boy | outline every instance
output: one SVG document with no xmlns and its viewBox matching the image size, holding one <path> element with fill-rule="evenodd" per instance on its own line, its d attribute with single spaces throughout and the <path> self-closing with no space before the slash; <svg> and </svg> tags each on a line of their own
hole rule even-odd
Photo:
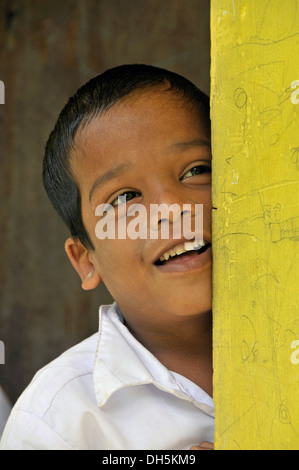
<svg viewBox="0 0 299 470">
<path fill-rule="evenodd" d="M 39 372 L 14 407 L 0 446 L 6 449 L 182 449 L 198 448 L 200 443 L 213 440 L 214 427 L 212 389 L 211 240 L 211 159 L 209 105 L 208 98 L 185 78 L 165 70 L 145 65 L 124 65 L 107 71 L 86 84 L 69 101 L 60 116 L 47 144 L 43 170 L 44 184 L 52 203 L 69 227 L 71 236 L 66 242 L 65 247 L 69 259 L 81 278 L 83 289 L 95 289 L 102 280 L 115 300 L 113 305 L 100 307 L 99 332 L 68 351 Z M 129 212 L 135 203 L 143 206 L 148 215 L 153 204 L 179 207 L 179 216 L 170 212 L 153 220 L 148 216 L 147 237 L 97 237 L 95 229 L 98 221 L 97 208 L 104 205 L 117 222 L 124 221 L 126 228 L 133 219 Z M 193 235 L 193 239 L 181 234 L 175 239 L 174 228 L 189 204 L 193 231 L 195 223 L 196 208 L 200 203 L 203 208 L 203 233 Z M 160 236 L 166 223 L 171 233 L 167 239 Z M 157 236 L 148 236 L 154 231 Z"/>
</svg>

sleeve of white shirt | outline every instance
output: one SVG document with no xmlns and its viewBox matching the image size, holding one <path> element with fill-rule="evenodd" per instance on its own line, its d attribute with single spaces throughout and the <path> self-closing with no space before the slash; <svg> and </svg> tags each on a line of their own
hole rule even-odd
<svg viewBox="0 0 299 470">
<path fill-rule="evenodd" d="M 6 425 L 0 444 L 0 450 L 74 450 L 65 440 L 56 433 L 40 418 L 28 412 L 20 410 L 13 410 Z M 31 439 L 27 439 L 29 435 Z"/>
</svg>

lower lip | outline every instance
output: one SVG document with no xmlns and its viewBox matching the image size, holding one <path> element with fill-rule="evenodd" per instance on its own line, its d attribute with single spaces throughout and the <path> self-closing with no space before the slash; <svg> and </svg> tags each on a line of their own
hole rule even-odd
<svg viewBox="0 0 299 470">
<path fill-rule="evenodd" d="M 176 258 L 165 264 L 160 266 L 154 266 L 160 271 L 166 273 L 179 273 L 192 271 L 203 268 L 211 262 L 212 258 L 212 254 L 211 245 L 207 250 L 201 254 L 192 255 L 188 255 Z"/>
</svg>

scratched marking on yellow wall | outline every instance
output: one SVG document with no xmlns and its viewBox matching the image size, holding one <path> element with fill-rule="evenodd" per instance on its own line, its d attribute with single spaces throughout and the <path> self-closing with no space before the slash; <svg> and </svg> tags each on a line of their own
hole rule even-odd
<svg viewBox="0 0 299 470">
<path fill-rule="evenodd" d="M 214 291 L 214 396 L 216 411 L 215 449 L 299 449 L 299 215 L 299 0 L 212 0 L 211 22 L 212 44 L 212 82 L 211 93 L 213 132 L 213 205 L 217 208 L 213 213 Z"/>
</svg>

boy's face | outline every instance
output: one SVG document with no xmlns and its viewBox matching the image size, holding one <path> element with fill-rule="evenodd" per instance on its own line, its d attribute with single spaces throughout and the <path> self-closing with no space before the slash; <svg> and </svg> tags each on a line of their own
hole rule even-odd
<svg viewBox="0 0 299 470">
<path fill-rule="evenodd" d="M 102 280 L 124 314 L 129 324 L 141 323 L 147 326 L 167 323 L 211 310 L 211 248 L 200 254 L 191 251 L 177 258 L 170 259 L 163 267 L 155 263 L 164 252 L 189 240 L 153 238 L 141 239 L 110 239 L 100 240 L 96 237 L 95 228 L 99 218 L 95 214 L 96 207 L 100 204 L 108 203 L 115 206 L 115 215 L 122 209 L 136 203 L 144 205 L 150 215 L 150 204 L 179 204 L 183 209 L 183 204 L 191 204 L 192 209 L 197 204 L 203 204 L 203 238 L 207 244 L 211 242 L 211 155 L 209 131 L 201 118 L 196 108 L 174 93 L 160 88 L 132 94 L 115 105 L 101 117 L 94 120 L 78 133 L 72 155 L 72 167 L 81 192 L 83 222 L 95 247 L 94 251 L 77 255 L 76 267 L 83 280 L 86 275 L 87 258 L 95 279 Z M 170 234 L 173 221 L 160 220 L 155 228 L 160 234 L 161 224 L 170 222 Z M 126 193 L 126 203 L 116 197 Z M 100 184 L 98 179 L 105 176 Z"/>
</svg>

